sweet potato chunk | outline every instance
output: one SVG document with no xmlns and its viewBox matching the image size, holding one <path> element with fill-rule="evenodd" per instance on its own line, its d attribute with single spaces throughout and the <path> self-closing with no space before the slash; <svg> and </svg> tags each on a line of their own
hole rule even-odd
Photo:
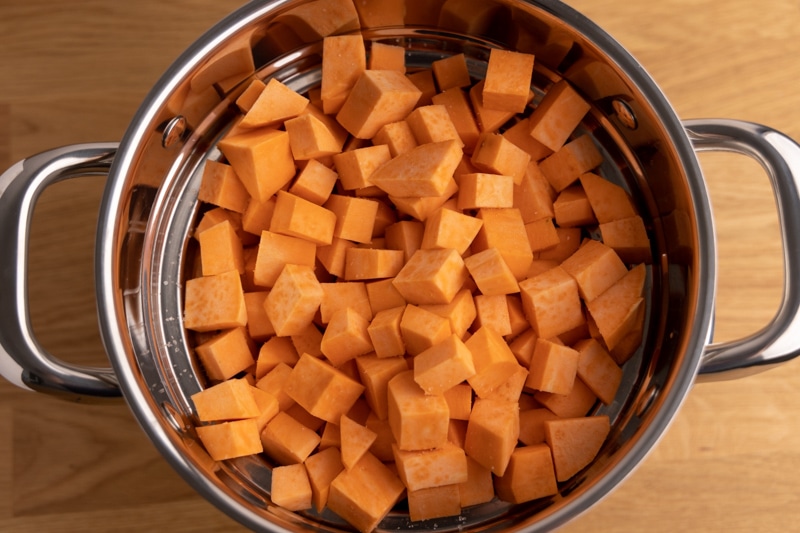
<svg viewBox="0 0 800 533">
<path fill-rule="evenodd" d="M 593 460 L 602 446 L 610 430 L 609 420 L 607 416 L 592 416 L 587 417 L 551 420 L 544 423 L 546 440 L 551 449 L 556 476 L 559 482 L 569 479 Z"/>
<path fill-rule="evenodd" d="M 449 413 L 447 403 L 442 396 L 434 395 L 426 395 L 422 389 L 414 380 L 413 371 L 406 371 L 395 376 L 388 382 L 388 419 L 394 436 L 399 449 L 409 451 L 430 449 L 442 446 L 447 440 Z"/>
</svg>

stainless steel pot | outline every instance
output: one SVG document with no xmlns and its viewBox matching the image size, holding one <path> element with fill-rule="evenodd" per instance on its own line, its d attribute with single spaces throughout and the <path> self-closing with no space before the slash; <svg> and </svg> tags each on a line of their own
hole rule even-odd
<svg viewBox="0 0 800 533">
<path fill-rule="evenodd" d="M 293 514 L 274 507 L 269 501 L 270 469 L 266 461 L 254 457 L 216 464 L 204 451 L 195 436 L 190 395 L 201 389 L 205 381 L 193 358 L 190 340 L 181 325 L 182 280 L 192 245 L 188 235 L 197 211 L 196 193 L 203 162 L 218 155 L 215 144 L 231 124 L 233 101 L 251 77 L 276 77 L 301 91 L 319 83 L 320 34 L 307 24 L 304 13 L 327 11 L 325 32 L 354 30 L 352 17 L 337 18 L 338 0 L 286 1 L 253 2 L 227 17 L 192 45 L 161 78 L 142 105 L 120 143 L 71 146 L 36 155 L 13 165 L 0 178 L 0 257 L 3 272 L 0 281 L 0 371 L 9 381 L 25 388 L 72 398 L 124 396 L 145 432 L 168 461 L 198 492 L 238 521 L 255 530 L 343 529 L 345 525 L 333 515 Z M 502 528 L 536 531 L 552 529 L 581 513 L 620 483 L 642 460 L 664 432 L 696 379 L 738 376 L 792 359 L 800 349 L 798 317 L 798 240 L 792 232 L 800 226 L 800 145 L 765 126 L 728 120 L 680 121 L 655 83 L 616 41 L 576 11 L 555 1 L 406 0 L 405 25 L 393 25 L 391 10 L 382 12 L 390 23 L 361 28 L 366 40 L 404 44 L 411 66 L 425 66 L 446 55 L 465 52 L 474 76 L 482 76 L 490 47 L 499 46 L 536 54 L 534 88 L 539 96 L 557 79 L 567 78 L 594 106 L 583 126 L 607 156 L 601 174 L 628 188 L 645 217 L 652 244 L 653 260 L 648 269 L 647 325 L 642 346 L 625 367 L 625 383 L 613 405 L 597 409 L 613 418 L 613 431 L 596 462 L 560 488 L 559 496 L 528 505 L 508 506 L 498 502 L 468 509 L 458 518 L 436 521 L 437 529 Z M 26 265 L 29 221 L 39 193 L 55 181 L 89 173 L 107 174 L 108 180 L 100 211 L 96 249 L 96 279 L 100 328 L 112 369 L 83 368 L 65 364 L 39 348 L 27 316 Z M 715 299 L 715 239 L 709 199 L 695 153 L 702 150 L 727 150 L 752 156 L 762 164 L 774 187 L 784 244 L 785 282 L 783 301 L 772 322 L 752 336 L 720 345 L 710 345 Z M 404 514 L 398 510 L 381 525 L 386 529 L 411 529 Z"/>
</svg>

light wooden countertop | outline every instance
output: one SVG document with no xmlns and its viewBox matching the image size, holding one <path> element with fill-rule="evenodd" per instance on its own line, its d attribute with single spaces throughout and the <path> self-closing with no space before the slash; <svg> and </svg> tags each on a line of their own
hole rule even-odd
<svg viewBox="0 0 800 533">
<path fill-rule="evenodd" d="M 181 51 L 218 19 L 241 4 L 241 0 L 139 0 L 127 3 L 110 0 L 0 2 L 0 170 L 35 152 L 70 143 L 118 140 L 148 89 Z M 799 531 L 800 522 L 800 360 L 742 380 L 696 385 L 661 443 L 619 489 L 563 530 L 603 532 L 708 532 Z M 122 402 L 108 405 L 74 404 L 18 390 L 5 382 L 0 383 L 0 530 L 8 533 L 84 531 L 236 531 L 241 528 L 192 491 L 158 455 Z M 627 47 L 660 84 L 681 118 L 724 117 L 762 122 L 800 140 L 800 3 L 796 0 L 728 0 L 569 0 Z M 92 264 L 95 214 L 104 183 L 95 178 L 56 185 L 39 202 L 33 222 L 29 294 L 35 328 L 44 347 L 73 363 L 102 364 L 105 357 L 96 327 Z M 777 217 L 768 180 L 756 163 L 733 155 L 705 154 L 701 157 L 714 205 L 719 251 L 717 339 L 732 339 L 765 325 L 780 302 L 782 267 Z"/>
</svg>

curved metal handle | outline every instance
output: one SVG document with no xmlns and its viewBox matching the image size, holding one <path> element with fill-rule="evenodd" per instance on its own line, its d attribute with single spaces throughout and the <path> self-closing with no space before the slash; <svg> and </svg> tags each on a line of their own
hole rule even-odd
<svg viewBox="0 0 800 533">
<path fill-rule="evenodd" d="M 800 234 L 800 145 L 786 135 L 762 125 L 734 120 L 687 120 L 684 125 L 697 151 L 726 151 L 747 155 L 760 162 L 769 177 L 775 196 L 782 237 L 784 265 L 784 284 L 782 301 L 774 317 L 765 327 L 750 336 L 734 341 L 708 345 L 704 351 L 699 372 L 701 377 L 731 377 L 762 370 L 791 359 L 800 354 Z M 724 372 L 725 376 L 712 376 Z"/>
<path fill-rule="evenodd" d="M 18 162 L 0 176 L 0 282 L 0 374 L 18 387 L 79 399 L 83 397 L 116 397 L 122 395 L 116 377 L 110 368 L 81 367 L 63 362 L 41 348 L 35 338 L 31 327 L 27 297 L 27 258 L 30 224 L 36 201 L 43 190 L 51 184 L 73 177 L 93 175 L 106 175 L 117 148 L 117 143 L 99 143 L 68 146 L 48 151 Z"/>
</svg>

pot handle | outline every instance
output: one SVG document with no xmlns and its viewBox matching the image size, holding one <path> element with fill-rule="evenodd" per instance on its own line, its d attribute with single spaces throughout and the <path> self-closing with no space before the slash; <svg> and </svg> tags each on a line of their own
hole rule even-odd
<svg viewBox="0 0 800 533">
<path fill-rule="evenodd" d="M 765 327 L 751 335 L 738 340 L 707 345 L 702 356 L 699 377 L 708 379 L 733 378 L 763 370 L 796 357 L 800 352 L 800 234 L 800 145 L 786 135 L 763 125 L 728 119 L 701 120 L 684 121 L 684 125 L 697 151 L 727 151 L 750 156 L 762 165 L 769 177 L 775 196 L 782 238 L 784 266 L 784 284 L 782 301 L 775 315 Z"/>
<path fill-rule="evenodd" d="M 37 199 L 46 187 L 59 181 L 80 176 L 107 175 L 118 145 L 114 143 L 98 143 L 73 145 L 47 151 L 18 162 L 0 176 L 0 293 L 0 374 L 13 384 L 23 388 L 79 400 L 85 397 L 117 397 L 122 395 L 113 369 L 77 366 L 60 360 L 40 347 L 32 331 L 27 298 L 27 265 L 30 224 Z"/>
</svg>

